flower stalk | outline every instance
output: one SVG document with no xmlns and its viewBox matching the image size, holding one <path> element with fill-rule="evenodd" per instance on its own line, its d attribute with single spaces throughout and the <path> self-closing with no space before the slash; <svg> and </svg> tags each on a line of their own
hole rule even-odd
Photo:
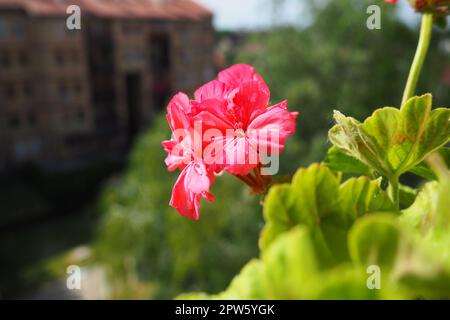
<svg viewBox="0 0 450 320">
<path fill-rule="evenodd" d="M 411 67 L 406 86 L 404 91 L 401 105 L 404 105 L 407 101 L 409 99 L 414 96 L 419 77 L 428 51 L 431 39 L 432 30 L 433 22 L 433 14 L 427 12 L 423 14 L 422 19 L 420 35 L 419 41 L 415 56 Z"/>
</svg>

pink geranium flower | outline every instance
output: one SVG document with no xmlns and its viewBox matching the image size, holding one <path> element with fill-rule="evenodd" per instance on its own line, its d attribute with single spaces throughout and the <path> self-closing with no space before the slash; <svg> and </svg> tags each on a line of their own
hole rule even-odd
<svg viewBox="0 0 450 320">
<path fill-rule="evenodd" d="M 215 154 L 219 153 L 224 160 L 223 169 L 233 175 L 246 176 L 263 162 L 263 157 L 268 154 L 279 154 L 284 147 L 286 139 L 295 132 L 297 112 L 288 112 L 286 100 L 269 108 L 270 93 L 269 89 L 261 76 L 255 72 L 253 67 L 241 63 L 219 73 L 218 79 L 206 84 L 195 93 L 196 103 L 194 103 L 194 119 L 201 121 L 208 127 L 212 127 L 221 131 L 223 135 L 215 138 L 208 147 Z M 256 161 L 252 161 L 251 155 L 256 155 Z"/>
<path fill-rule="evenodd" d="M 239 64 L 219 73 L 218 78 L 201 87 L 195 92 L 193 101 L 184 93 L 177 94 L 167 106 L 167 118 L 173 134 L 172 140 L 163 141 L 163 146 L 168 155 L 165 161 L 170 171 L 180 169 L 181 173 L 173 189 L 170 205 L 178 210 L 182 216 L 198 220 L 201 197 L 213 201 L 213 197 L 209 191 L 215 174 L 225 171 L 237 177 L 251 187 L 254 193 L 264 192 L 270 182 L 270 177 L 263 176 L 261 169 L 267 156 L 279 155 L 284 147 L 287 138 L 295 133 L 297 112 L 288 112 L 286 100 L 274 106 L 269 106 L 270 92 L 262 77 L 249 65 Z"/>
<path fill-rule="evenodd" d="M 196 132 L 191 124 L 192 121 L 189 115 L 191 107 L 189 99 L 185 94 L 179 93 L 172 99 L 167 108 L 167 118 L 171 129 L 174 136 L 172 140 L 162 141 L 163 146 L 168 155 L 165 162 L 170 172 L 181 168 L 181 173 L 176 182 L 173 189 L 170 205 L 179 211 L 182 216 L 196 220 L 199 220 L 200 199 L 204 198 L 210 201 L 214 201 L 214 197 L 209 191 L 214 179 L 214 174 L 198 154 L 195 149 L 195 135 L 202 132 Z"/>
</svg>

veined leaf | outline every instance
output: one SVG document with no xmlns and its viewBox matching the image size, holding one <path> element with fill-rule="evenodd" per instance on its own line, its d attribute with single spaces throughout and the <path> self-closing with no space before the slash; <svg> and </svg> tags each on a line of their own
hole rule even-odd
<svg viewBox="0 0 450 320">
<path fill-rule="evenodd" d="M 395 215 L 383 214 L 374 214 L 358 220 L 350 231 L 349 236 L 349 249 L 352 260 L 359 265 L 366 267 L 372 265 L 376 265 L 381 268 L 392 269 L 398 256 L 402 235 Z"/>
<path fill-rule="evenodd" d="M 266 298 L 273 299 L 293 299 L 301 297 L 305 294 L 303 287 L 308 280 L 315 276 L 319 270 L 319 263 L 316 254 L 315 245 L 308 228 L 304 227 L 297 227 L 279 237 L 274 243 L 262 256 L 266 274 L 267 291 L 268 295 Z"/>
<path fill-rule="evenodd" d="M 266 225 L 263 231 L 260 241 L 261 248 L 264 249 L 280 234 L 299 224 L 306 225 L 313 228 L 321 224 L 322 219 L 327 216 L 331 216 L 335 212 L 339 213 L 338 200 L 339 179 L 327 168 L 314 163 L 308 169 L 301 169 L 295 174 L 291 184 L 279 185 L 272 188 L 265 200 L 264 205 L 264 217 L 266 221 Z"/>
<path fill-rule="evenodd" d="M 381 182 L 381 178 L 373 181 L 370 180 L 366 177 L 362 177 L 358 178 L 353 178 L 348 180 L 340 186 L 340 203 L 342 210 L 349 219 L 349 224 L 364 214 L 374 212 L 390 212 L 395 211 L 395 207 L 389 197 L 380 187 Z"/>
<path fill-rule="evenodd" d="M 431 229 L 435 231 L 446 233 L 450 230 L 450 172 L 446 167 L 446 165 L 438 155 L 433 155 L 429 160 L 439 180 L 428 183 L 425 185 L 417 197 L 413 205 L 404 211 L 401 217 L 401 221 L 419 230 L 424 234 Z"/>
<path fill-rule="evenodd" d="M 432 110 L 432 96 L 428 94 L 420 97 L 413 97 L 399 109 L 388 107 L 376 110 L 363 124 L 353 118 L 345 116 L 339 112 L 335 111 L 335 119 L 337 123 L 329 132 L 329 138 L 331 142 L 345 153 L 355 158 L 387 177 L 397 177 L 413 168 L 426 158 L 425 157 L 447 143 L 450 137 L 450 109 L 444 108 Z"/>
<path fill-rule="evenodd" d="M 423 161 L 415 167 L 410 170 L 413 173 L 419 176 L 429 180 L 435 180 L 438 178 L 435 174 L 426 162 L 427 161 Z M 447 165 L 447 167 L 450 167 L 450 148 L 444 147 L 438 150 L 439 155 L 440 155 Z"/>
<path fill-rule="evenodd" d="M 380 187 L 381 180 L 371 181 L 365 177 L 350 179 L 340 186 L 340 179 L 326 166 L 315 164 L 306 169 L 301 169 L 295 174 L 292 183 L 273 187 L 266 198 L 264 205 L 264 217 L 267 222 L 260 239 L 260 246 L 263 251 L 281 234 L 298 225 L 307 226 L 311 232 L 318 254 L 318 258 L 323 266 L 328 266 L 348 258 L 347 241 L 347 233 L 356 218 L 371 212 L 395 211 L 395 207 L 387 195 Z"/>
<path fill-rule="evenodd" d="M 328 151 L 325 159 L 323 163 L 332 170 L 336 172 L 337 171 L 349 174 L 354 174 L 361 175 L 372 176 L 372 173 L 369 167 L 360 161 L 353 157 L 346 154 L 337 147 L 333 145 Z"/>
</svg>

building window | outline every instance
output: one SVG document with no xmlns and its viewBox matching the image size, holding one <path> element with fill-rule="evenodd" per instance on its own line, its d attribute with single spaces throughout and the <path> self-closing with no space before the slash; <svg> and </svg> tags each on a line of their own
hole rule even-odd
<svg viewBox="0 0 450 320">
<path fill-rule="evenodd" d="M 150 41 L 150 60 L 151 66 L 153 71 L 157 73 L 166 73 L 170 68 L 171 45 L 169 36 L 166 34 L 152 34 Z"/>
<path fill-rule="evenodd" d="M 122 32 L 127 35 L 138 35 L 142 33 L 143 29 L 142 25 L 134 23 L 124 23 L 122 26 Z"/>
</svg>

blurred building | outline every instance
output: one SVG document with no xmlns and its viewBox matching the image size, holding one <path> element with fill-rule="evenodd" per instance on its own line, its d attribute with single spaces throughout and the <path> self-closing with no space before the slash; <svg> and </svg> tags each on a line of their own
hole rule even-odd
<svg viewBox="0 0 450 320">
<path fill-rule="evenodd" d="M 213 59 L 214 31 L 212 27 L 212 13 L 192 0 L 0 0 L 0 167 L 7 167 L 30 162 L 51 170 L 58 170 L 91 162 L 102 157 L 123 154 L 137 132 L 148 126 L 155 112 L 163 107 L 165 102 L 174 91 L 192 91 L 195 87 L 213 77 Z M 66 25 L 67 7 L 74 4 L 81 8 L 81 30 L 69 30 Z"/>
</svg>

